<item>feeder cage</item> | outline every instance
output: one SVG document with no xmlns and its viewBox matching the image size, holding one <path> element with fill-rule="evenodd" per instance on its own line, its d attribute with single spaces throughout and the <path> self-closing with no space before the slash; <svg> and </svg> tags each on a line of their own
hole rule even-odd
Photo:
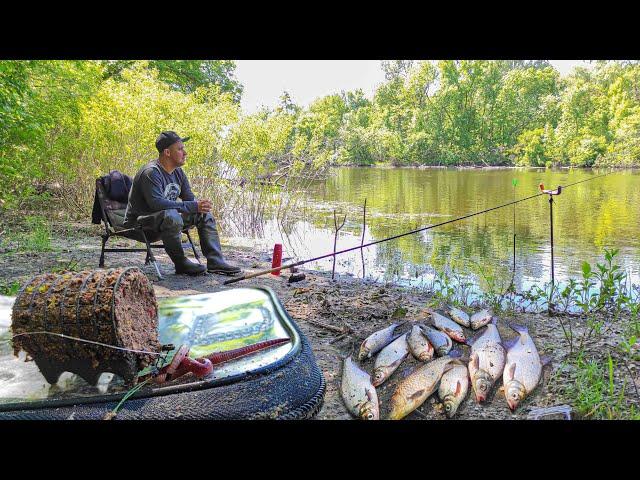
<svg viewBox="0 0 640 480">
<path fill-rule="evenodd" d="M 64 370 L 77 374 L 91 385 L 96 385 L 101 373 L 110 372 L 123 377 L 128 384 L 135 384 L 138 372 L 156 361 L 156 355 L 141 352 L 161 352 L 158 337 L 158 306 L 152 286 L 142 271 L 136 267 L 115 269 L 74 272 L 58 274 L 46 273 L 34 277 L 25 284 L 18 294 L 12 310 L 12 328 L 14 337 L 13 348 L 16 356 L 22 349 L 32 358 L 49 384 L 55 384 Z M 91 343 L 63 337 L 51 333 L 74 337 L 96 343 Z M 121 349 L 110 348 L 98 343 L 115 346 Z"/>
</svg>

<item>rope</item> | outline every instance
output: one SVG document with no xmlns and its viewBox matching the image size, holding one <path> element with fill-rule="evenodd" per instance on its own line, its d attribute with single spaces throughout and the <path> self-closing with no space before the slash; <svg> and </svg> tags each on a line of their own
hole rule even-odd
<svg viewBox="0 0 640 480">
<path fill-rule="evenodd" d="M 139 350 L 130 349 L 116 346 L 94 341 L 84 339 L 54 332 L 42 331 L 36 332 L 28 332 L 17 334 L 12 336 L 10 340 L 0 342 L 0 344 L 6 344 L 11 342 L 11 340 L 17 337 L 25 335 L 45 334 L 52 335 L 87 343 L 103 346 L 109 348 L 135 353 L 139 353 L 146 354 L 162 356 L 162 353 Z"/>
</svg>

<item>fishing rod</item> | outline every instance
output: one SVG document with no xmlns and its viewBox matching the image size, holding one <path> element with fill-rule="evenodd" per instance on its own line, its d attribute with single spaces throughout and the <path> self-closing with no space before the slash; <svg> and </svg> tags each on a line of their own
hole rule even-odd
<svg viewBox="0 0 640 480">
<path fill-rule="evenodd" d="M 277 272 L 283 269 L 289 268 L 293 268 L 315 261 L 360 249 L 380 243 L 396 239 L 459 221 L 522 202 L 544 195 L 549 193 L 543 190 L 542 192 L 520 199 L 477 212 L 465 215 L 454 219 L 396 235 L 375 241 L 362 245 L 323 255 L 309 259 L 296 262 L 265 270 L 260 271 L 227 280 L 222 284 L 226 285 L 271 273 Z M 613 172 L 608 173 L 577 182 L 564 186 L 559 186 L 558 189 L 561 189 L 608 175 Z"/>
</svg>

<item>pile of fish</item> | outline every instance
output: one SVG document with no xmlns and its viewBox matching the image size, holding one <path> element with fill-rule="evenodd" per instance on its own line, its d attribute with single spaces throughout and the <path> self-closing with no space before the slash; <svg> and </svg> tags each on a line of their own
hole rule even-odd
<svg viewBox="0 0 640 480">
<path fill-rule="evenodd" d="M 361 419 L 376 420 L 380 418 L 380 407 L 376 388 L 384 383 L 410 354 L 423 364 L 399 381 L 392 396 L 388 419 L 401 419 L 422 405 L 428 397 L 437 391 L 448 418 L 452 418 L 469 391 L 469 383 L 478 403 L 486 402 L 488 393 L 502 374 L 505 397 L 509 408 L 514 411 L 518 405 L 537 385 L 541 379 L 543 366 L 549 360 L 541 358 L 525 326 L 508 325 L 519 334 L 509 341 L 503 342 L 496 326 L 497 320 L 487 308 L 470 316 L 461 309 L 449 306 L 444 310 L 428 310 L 433 325 L 414 323 L 410 331 L 396 336 L 395 331 L 401 324 L 395 323 L 370 335 L 361 343 L 357 361 L 363 362 L 375 355 L 373 378 L 349 356 L 344 360 L 342 376 L 341 393 L 346 406 L 351 414 Z M 470 357 L 463 359 L 459 350 L 452 348 L 454 341 L 471 347 Z M 462 327 L 477 330 L 486 327 L 472 339 L 468 339 Z"/>
</svg>

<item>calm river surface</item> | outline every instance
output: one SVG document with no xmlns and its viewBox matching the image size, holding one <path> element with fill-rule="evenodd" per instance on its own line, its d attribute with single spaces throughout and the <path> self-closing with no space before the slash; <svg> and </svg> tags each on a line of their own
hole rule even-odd
<svg viewBox="0 0 640 480">
<path fill-rule="evenodd" d="M 543 182 L 546 188 L 554 188 L 608 173 L 603 170 L 472 169 L 338 168 L 327 181 L 315 185 L 298 213 L 300 220 L 284 227 L 273 221 L 266 223 L 264 237 L 254 242 L 270 253 L 274 243 L 283 243 L 284 256 L 300 260 L 332 252 L 334 239 L 334 208 L 338 214 L 338 225 L 348 215 L 338 238 L 338 250 L 360 245 L 362 233 L 363 204 L 367 200 L 367 226 L 364 239 L 366 243 L 445 221 L 539 193 L 538 185 Z M 366 278 L 428 286 L 433 281 L 435 272 L 447 267 L 466 275 L 481 287 L 488 281 L 510 279 L 513 262 L 513 234 L 516 233 L 516 286 L 519 291 L 549 282 L 551 263 L 548 196 L 544 195 L 521 203 L 440 227 L 369 247 L 364 250 Z M 626 169 L 567 188 L 554 199 L 554 257 L 556 282 L 580 277 L 582 261 L 604 263 L 604 247 L 620 249 L 617 262 L 631 275 L 633 283 L 640 283 L 640 172 Z M 338 256 L 336 272 L 362 277 L 362 264 L 359 251 Z M 304 268 L 332 270 L 332 259 L 307 264 Z M 519 182 L 514 189 L 513 179 Z"/>
</svg>

